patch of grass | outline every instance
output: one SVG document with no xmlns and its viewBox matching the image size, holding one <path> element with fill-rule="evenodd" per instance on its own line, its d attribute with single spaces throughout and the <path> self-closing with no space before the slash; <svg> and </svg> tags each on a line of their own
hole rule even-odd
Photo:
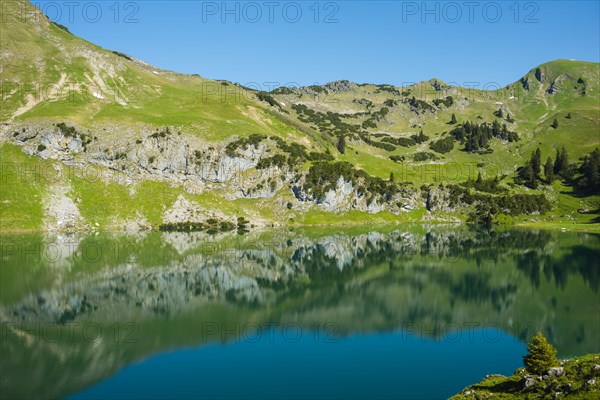
<svg viewBox="0 0 600 400">
<path fill-rule="evenodd" d="M 528 388 L 523 388 L 523 381 L 527 373 L 523 368 L 517 370 L 514 375 L 508 377 L 493 375 L 484 378 L 480 383 L 470 386 L 450 399 L 457 400 L 492 398 L 497 399 L 530 399 L 534 398 L 545 399 L 555 398 L 557 392 L 561 393 L 560 398 L 571 399 L 590 399 L 600 397 L 600 387 L 597 382 L 600 377 L 600 370 L 594 370 L 592 366 L 600 364 L 600 354 L 591 354 L 563 361 L 561 366 L 564 370 L 564 374 L 557 377 L 548 377 L 540 381 L 534 376 L 534 385 Z M 590 380 L 595 380 L 595 384 L 585 384 Z"/>
</svg>

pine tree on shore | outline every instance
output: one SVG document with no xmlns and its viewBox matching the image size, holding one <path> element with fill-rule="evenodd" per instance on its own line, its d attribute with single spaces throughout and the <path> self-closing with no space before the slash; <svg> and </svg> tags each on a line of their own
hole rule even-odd
<svg viewBox="0 0 600 400">
<path fill-rule="evenodd" d="M 558 364 L 556 357 L 557 350 L 550 344 L 542 333 L 538 331 L 536 335 L 532 337 L 528 343 L 528 354 L 523 357 L 525 366 L 528 372 L 535 374 L 540 375 L 547 371 L 550 368 Z"/>
</svg>

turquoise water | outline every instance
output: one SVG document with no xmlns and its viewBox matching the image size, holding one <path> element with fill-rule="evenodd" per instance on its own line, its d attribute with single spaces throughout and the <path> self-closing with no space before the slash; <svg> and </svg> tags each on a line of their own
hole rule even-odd
<svg viewBox="0 0 600 400">
<path fill-rule="evenodd" d="M 600 243 L 598 235 L 513 229 L 482 230 L 465 227 L 410 226 L 406 227 L 268 231 L 210 236 L 199 233 L 172 233 L 3 236 L 0 288 L 1 368 L 0 388 L 3 398 L 138 399 L 187 398 L 255 399 L 296 398 L 382 399 L 387 398 L 430 399 L 446 398 L 491 373 L 510 374 L 521 365 L 527 339 L 541 329 L 563 357 L 598 352 L 600 317 L 598 298 Z"/>
<path fill-rule="evenodd" d="M 75 399 L 109 398 L 116 393 L 123 397 L 137 399 L 192 398 L 229 399 L 333 398 L 338 399 L 429 399 L 446 398 L 481 378 L 482 371 L 512 374 L 526 348 L 517 340 L 492 327 L 485 330 L 471 330 L 473 337 L 450 343 L 444 337 L 436 340 L 418 338 L 408 333 L 354 335 L 331 343 L 315 340 L 312 332 L 291 343 L 278 333 L 273 341 L 266 338 L 256 343 L 241 342 L 229 345 L 212 345 L 201 348 L 184 349 L 157 355 L 122 370 L 112 377 L 70 398 Z M 493 338 L 494 343 L 489 343 L 485 338 Z"/>
</svg>

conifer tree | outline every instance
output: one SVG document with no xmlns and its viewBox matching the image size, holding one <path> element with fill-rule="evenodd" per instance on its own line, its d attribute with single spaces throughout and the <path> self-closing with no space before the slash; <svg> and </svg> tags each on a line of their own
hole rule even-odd
<svg viewBox="0 0 600 400">
<path fill-rule="evenodd" d="M 338 150 L 341 154 L 345 154 L 346 143 L 345 140 L 345 135 L 341 134 L 343 135 L 340 135 L 336 146 Z"/>
<path fill-rule="evenodd" d="M 547 371 L 550 368 L 558 364 L 556 357 L 557 350 L 550 344 L 542 333 L 538 332 L 535 336 L 532 337 L 528 343 L 528 354 L 523 357 L 525 366 L 528 372 L 535 374 L 540 375 Z"/>
</svg>

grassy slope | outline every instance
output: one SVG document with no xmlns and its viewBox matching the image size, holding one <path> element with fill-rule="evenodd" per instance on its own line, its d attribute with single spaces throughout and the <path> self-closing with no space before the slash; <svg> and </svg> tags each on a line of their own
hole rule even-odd
<svg viewBox="0 0 600 400">
<path fill-rule="evenodd" d="M 521 390 L 519 383 L 527 373 L 524 369 L 517 370 L 513 376 L 507 377 L 493 375 L 487 377 L 479 383 L 469 387 L 450 399 L 454 400 L 487 398 L 502 399 L 549 399 L 557 397 L 556 392 L 561 392 L 560 398 L 571 399 L 591 399 L 600 397 L 600 389 L 597 383 L 599 372 L 592 371 L 592 366 L 600 363 L 600 354 L 592 354 L 587 356 L 577 357 L 563 362 L 564 376 L 551 378 L 542 382 L 538 382 L 532 387 L 526 390 Z M 586 385 L 587 381 L 593 379 L 597 382 L 593 385 Z M 570 391 L 565 391 L 564 385 L 572 384 Z"/>
<path fill-rule="evenodd" d="M 492 122 L 500 103 L 509 110 L 516 122 L 508 126 L 523 137 L 518 143 L 506 145 L 495 139 L 491 142 L 494 153 L 486 155 L 466 154 L 457 142 L 451 152 L 440 156 L 440 161 L 420 163 L 409 161 L 399 164 L 389 159 L 390 155 L 410 155 L 418 151 L 431 151 L 428 143 L 409 148 L 399 147 L 391 152 L 361 143 L 349 143 L 345 156 L 336 152 L 330 139 L 325 138 L 312 127 L 297 120 L 296 114 L 290 107 L 292 101 L 308 102 L 310 106 L 321 111 L 356 112 L 367 110 L 353 100 L 365 98 L 373 102 L 376 112 L 388 98 L 399 100 L 403 97 L 381 90 L 375 85 L 360 85 L 354 91 L 314 96 L 309 94 L 276 96 L 290 113 L 284 115 L 256 100 L 254 95 L 231 84 L 227 85 L 199 77 L 161 70 L 135 60 L 129 60 L 83 40 L 57 27 L 42 16 L 35 22 L 25 22 L 11 16 L 0 28 L 3 48 L 9 56 L 2 62 L 5 100 L 0 115 L 0 119 L 70 121 L 93 128 L 105 127 L 107 135 L 122 135 L 119 125 L 129 128 L 174 125 L 185 134 L 197 135 L 206 140 L 215 141 L 257 133 L 276 135 L 320 149 L 329 148 L 338 159 L 348 161 L 375 176 L 387 179 L 392 172 L 398 180 L 416 185 L 435 183 L 457 183 L 476 176 L 481 169 L 484 176 L 508 175 L 504 183 L 510 183 L 515 168 L 523 163 L 537 147 L 541 148 L 543 161 L 562 145 L 568 146 L 573 161 L 600 144 L 598 129 L 600 125 L 599 64 L 564 60 L 553 61 L 538 67 L 544 75 L 543 83 L 538 83 L 535 68 L 525 75 L 530 87 L 527 92 L 519 82 L 494 91 L 459 88 L 448 88 L 441 92 L 434 90 L 430 81 L 397 90 L 410 90 L 415 97 L 430 102 L 447 94 L 468 101 L 468 106 L 454 105 L 431 114 L 414 115 L 404 103 L 394 108 L 372 133 L 385 132 L 399 136 L 408 136 L 422 129 L 434 142 L 452 128 L 447 122 L 454 113 L 459 121 Z M 71 183 L 72 195 L 81 198 L 80 210 L 87 222 L 110 228 L 110 215 L 102 215 L 105 204 L 112 215 L 123 220 L 141 215 L 152 225 L 159 223 L 164 207 L 170 206 L 182 191 L 161 183 L 147 182 L 130 194 L 129 188 L 83 181 L 74 177 Z M 384 213 L 376 216 L 355 212 L 338 215 L 312 210 L 305 215 L 273 208 L 278 199 L 288 199 L 290 195 L 282 191 L 272 200 L 239 200 L 230 204 L 221 200 L 218 193 L 196 196 L 194 200 L 207 207 L 215 207 L 226 212 L 240 213 L 252 209 L 255 216 L 280 222 L 308 223 L 341 223 L 419 221 L 424 211 L 411 212 L 400 217 Z M 3 202 L 3 231 L 40 228 L 42 219 L 41 204 L 29 212 L 18 211 L 9 198 L 28 197 L 31 190 L 37 190 L 39 198 L 44 196 L 44 181 L 39 179 L 33 183 L 21 182 L 20 193 L 1 192 Z M 574 222 L 588 223 L 592 218 L 588 215 L 577 215 L 577 209 L 598 207 L 599 198 L 576 199 L 563 193 L 564 187 L 555 184 L 554 189 L 541 187 L 560 204 L 551 216 L 551 223 L 579 228 Z M 562 74 L 572 77 L 558 94 L 551 95 L 546 92 L 552 82 Z M 3 159 L 9 162 L 38 163 L 16 155 L 16 150 L 5 146 L 1 150 Z M 579 76 L 585 80 L 586 96 L 580 96 Z M 532 223 L 526 219 L 507 219 L 506 222 Z M 560 121 L 557 130 L 549 126 L 555 117 Z M 18 3 L 32 10 L 31 4 L 24 0 Z M 572 119 L 563 118 L 570 112 Z M 361 124 L 359 119 L 348 122 Z"/>
<path fill-rule="evenodd" d="M 4 93 L 5 97 L 0 117 L 2 121 L 8 120 L 18 111 L 17 119 L 23 120 L 43 118 L 58 121 L 68 120 L 86 126 L 109 124 L 133 124 L 141 122 L 158 126 L 175 124 L 208 140 L 221 140 L 233 135 L 245 136 L 254 133 L 276 134 L 285 137 L 298 136 L 298 131 L 273 117 L 253 95 L 233 85 L 225 85 L 196 76 L 175 73 L 158 69 L 135 60 L 129 60 L 77 37 L 57 27 L 41 15 L 25 23 L 16 15 L 8 14 L 6 23 L 1 26 L 2 47 L 10 56 L 3 64 Z M 26 1 L 17 2 L 28 10 L 34 10 L 33 6 Z M 36 104 L 32 109 L 23 108 L 29 101 Z"/>
</svg>

